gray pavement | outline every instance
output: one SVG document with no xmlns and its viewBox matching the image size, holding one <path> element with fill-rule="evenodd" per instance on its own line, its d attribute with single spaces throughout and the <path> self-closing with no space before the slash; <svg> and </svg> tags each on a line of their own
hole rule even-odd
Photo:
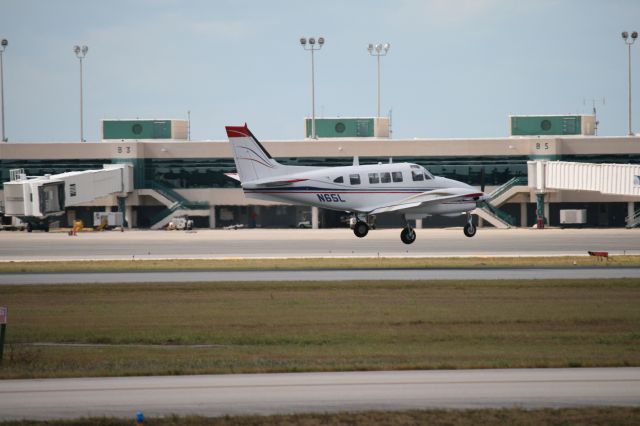
<svg viewBox="0 0 640 426">
<path fill-rule="evenodd" d="M 112 416 L 133 418 L 135 411 L 143 411 L 147 417 L 169 414 L 215 416 L 249 414 L 267 415 L 280 413 L 443 408 L 455 409 L 472 408 L 518 407 L 524 408 L 590 406 L 640 406 L 640 368 L 581 368 L 577 369 L 538 369 L 364 372 L 185 376 L 18 380 L 2 380 L 0 388 L 0 420 L 77 418 L 83 416 Z"/>
<path fill-rule="evenodd" d="M 230 282 L 253 281 L 332 281 L 355 280 L 493 280 L 536 279 L 601 279 L 624 278 L 640 278 L 640 268 L 626 268 L 604 267 L 602 268 L 565 268 L 495 269 L 395 269 L 377 270 L 373 269 L 351 270 L 237 271 L 199 271 L 84 273 L 22 273 L 0 274 L 0 285 L 68 284 L 154 283 L 181 282 Z"/>
<path fill-rule="evenodd" d="M 400 242 L 398 229 L 371 231 L 367 237 L 358 239 L 347 228 L 311 230 L 293 229 L 278 230 L 266 229 L 244 230 L 200 230 L 191 233 L 180 231 L 138 231 L 81 233 L 73 238 L 64 233 L 22 232 L 0 232 L 0 261 L 23 260 L 183 258 L 336 257 L 364 257 L 377 256 L 392 257 L 433 256 L 537 256 L 586 255 L 588 250 L 609 252 L 613 254 L 640 254 L 640 229 L 564 229 L 523 229 L 497 230 L 492 228 L 480 229 L 475 237 L 467 239 L 460 228 L 442 229 L 419 229 L 416 242 L 409 246 Z"/>
</svg>

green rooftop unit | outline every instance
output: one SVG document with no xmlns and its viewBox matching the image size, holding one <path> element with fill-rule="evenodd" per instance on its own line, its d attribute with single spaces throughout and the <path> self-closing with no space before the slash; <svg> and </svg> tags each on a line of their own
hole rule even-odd
<svg viewBox="0 0 640 426">
<path fill-rule="evenodd" d="M 188 121 L 175 119 L 159 120 L 145 120 L 136 119 L 132 120 L 101 120 L 102 140 L 124 140 L 157 139 L 186 140 L 188 131 Z"/>
<path fill-rule="evenodd" d="M 591 135 L 595 135 L 595 115 L 524 115 L 522 116 L 509 116 L 510 124 L 510 136 L 546 136 Z"/>
<path fill-rule="evenodd" d="M 374 137 L 389 138 L 389 119 L 385 117 L 378 118 L 315 118 L 316 134 L 318 138 L 372 138 Z M 305 118 L 305 135 L 307 139 L 312 137 L 312 118 Z"/>
</svg>

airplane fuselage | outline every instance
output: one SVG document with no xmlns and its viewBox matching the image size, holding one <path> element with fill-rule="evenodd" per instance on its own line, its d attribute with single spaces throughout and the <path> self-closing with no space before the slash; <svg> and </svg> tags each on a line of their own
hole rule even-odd
<svg viewBox="0 0 640 426">
<path fill-rule="evenodd" d="M 374 210 L 376 206 L 392 204 L 416 195 L 447 189 L 449 193 L 459 191 L 461 195 L 477 192 L 473 187 L 458 181 L 432 175 L 420 166 L 408 163 L 379 164 L 310 169 L 306 168 L 302 172 L 286 175 L 287 181 L 278 186 L 250 182 L 242 184 L 245 193 L 248 197 L 294 204 L 309 205 L 334 210 L 366 213 Z M 473 210 L 477 203 L 477 198 L 469 197 L 425 205 L 407 210 L 406 214 L 425 214 L 429 215 L 458 214 Z"/>
</svg>

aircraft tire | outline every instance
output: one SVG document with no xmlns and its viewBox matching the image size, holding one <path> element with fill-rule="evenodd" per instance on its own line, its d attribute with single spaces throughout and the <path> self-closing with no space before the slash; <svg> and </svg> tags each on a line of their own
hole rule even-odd
<svg viewBox="0 0 640 426">
<path fill-rule="evenodd" d="M 369 227 L 365 222 L 359 221 L 354 225 L 353 231 L 355 235 L 359 238 L 363 238 L 364 237 L 368 234 L 369 230 Z"/>
<path fill-rule="evenodd" d="M 400 236 L 403 243 L 407 244 L 411 244 L 414 242 L 416 238 L 416 234 L 414 230 L 409 228 L 404 228 L 401 232 L 401 236 Z"/>
<path fill-rule="evenodd" d="M 468 238 L 474 237 L 477 231 L 477 228 L 473 225 L 471 223 L 467 223 L 464 227 L 463 231 L 465 236 L 470 237 Z"/>
</svg>

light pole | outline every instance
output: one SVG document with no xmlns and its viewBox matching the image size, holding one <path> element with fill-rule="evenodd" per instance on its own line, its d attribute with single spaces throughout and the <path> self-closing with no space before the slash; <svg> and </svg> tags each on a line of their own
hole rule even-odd
<svg viewBox="0 0 640 426">
<path fill-rule="evenodd" d="M 625 43 L 628 47 L 628 134 L 633 137 L 632 126 L 632 120 L 631 116 L 632 112 L 632 106 L 631 83 L 631 45 L 634 43 L 638 36 L 638 34 L 636 31 L 632 32 L 629 39 L 629 34 L 626 30 L 621 34 Z"/>
<path fill-rule="evenodd" d="M 381 43 L 375 44 L 369 43 L 369 47 L 366 49 L 369 51 L 369 55 L 374 56 L 378 59 L 378 113 L 377 117 L 380 117 L 380 56 L 386 56 L 392 46 L 388 43 L 382 44 Z"/>
<path fill-rule="evenodd" d="M 5 135 L 5 127 L 4 104 L 4 97 L 3 74 L 3 53 L 5 49 L 8 45 L 8 39 L 2 39 L 0 43 L 0 105 L 1 115 L 2 133 L 2 137 L 1 142 L 7 142 L 7 139 Z"/>
<path fill-rule="evenodd" d="M 85 142 L 83 134 L 83 60 L 86 55 L 88 51 L 88 47 L 83 45 L 82 47 L 75 45 L 74 50 L 76 56 L 79 60 L 80 66 L 80 133 L 81 139 L 80 137 L 81 142 Z"/>
<path fill-rule="evenodd" d="M 323 37 L 319 37 L 316 44 L 316 39 L 312 37 L 308 39 L 308 43 L 305 37 L 300 38 L 300 43 L 304 49 L 311 52 L 311 82 L 312 104 L 312 122 L 311 139 L 317 139 L 316 127 L 315 120 L 315 83 L 314 60 L 314 51 L 321 49 L 325 42 L 325 40 Z"/>
</svg>

